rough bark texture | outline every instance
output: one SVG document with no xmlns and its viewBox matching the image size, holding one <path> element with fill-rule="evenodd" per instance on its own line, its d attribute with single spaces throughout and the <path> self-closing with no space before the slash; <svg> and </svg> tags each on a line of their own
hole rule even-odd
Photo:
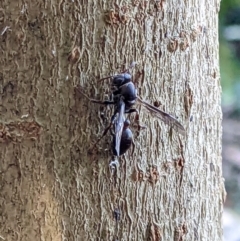
<svg viewBox="0 0 240 241">
<path fill-rule="evenodd" d="M 221 166 L 221 123 L 220 90 L 218 62 L 218 18 L 219 0 L 165 1 L 107 1 L 51 1 L 35 0 L 19 1 L 2 0 L 0 4 L 0 43 L 1 55 L 0 62 L 1 110 L 0 211 L 0 239 L 11 240 L 155 240 L 221 240 L 222 235 L 221 220 L 224 191 Z M 137 136 L 135 131 L 134 152 L 129 151 L 122 159 L 116 177 L 111 176 L 108 164 L 111 159 L 107 137 L 99 144 L 95 155 L 89 155 L 87 151 L 92 142 L 98 138 L 107 124 L 100 112 L 109 118 L 111 108 L 103 108 L 88 102 L 85 98 L 75 95 L 74 87 L 78 84 L 84 87 L 87 93 L 97 99 L 104 99 L 109 92 L 108 83 L 100 84 L 96 82 L 100 77 L 115 73 L 121 64 L 128 64 L 134 60 L 138 62 L 138 69 L 144 72 L 137 82 L 139 95 L 151 104 L 157 101 L 162 109 L 177 116 L 186 129 L 186 136 L 182 136 L 140 108 L 140 121 L 148 127 Z M 116 221 L 113 216 L 114 209 L 120 210 L 120 220 Z"/>
</svg>

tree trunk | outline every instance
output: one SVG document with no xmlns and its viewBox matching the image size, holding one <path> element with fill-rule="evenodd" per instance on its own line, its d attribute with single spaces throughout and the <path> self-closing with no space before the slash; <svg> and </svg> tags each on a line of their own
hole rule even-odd
<svg viewBox="0 0 240 241">
<path fill-rule="evenodd" d="M 221 122 L 220 89 L 218 59 L 218 18 L 219 0 L 207 1 L 152 1 L 46 1 L 40 0 L 14 1 L 2 0 L 0 4 L 0 26 L 1 68 L 0 72 L 1 90 L 1 109 L 0 212 L 0 240 L 119 240 L 205 240 L 218 241 L 222 239 L 221 218 L 225 191 L 223 184 L 221 165 Z M 132 73 L 134 77 L 139 70 L 143 74 L 135 81 L 139 96 L 150 103 L 158 104 L 159 108 L 176 116 L 186 129 L 186 134 L 183 136 L 151 115 L 140 107 L 140 122 L 148 127 L 137 134 L 131 118 L 131 127 L 135 136 L 133 148 L 122 158 L 116 175 L 112 175 L 109 165 L 111 158 L 109 134 L 98 144 L 94 154 L 89 155 L 88 150 L 99 137 L 110 120 L 112 108 L 107 108 L 91 103 L 82 96 L 75 93 L 75 86 L 80 84 L 88 95 L 96 99 L 104 99 L 110 92 L 110 82 L 98 83 L 99 78 L 119 72 L 119 66 L 130 63 L 137 60 L 138 66 Z"/>
</svg>

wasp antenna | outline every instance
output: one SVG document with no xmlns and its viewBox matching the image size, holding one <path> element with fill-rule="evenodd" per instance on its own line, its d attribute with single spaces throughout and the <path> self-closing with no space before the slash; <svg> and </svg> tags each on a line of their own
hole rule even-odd
<svg viewBox="0 0 240 241">
<path fill-rule="evenodd" d="M 128 68 L 129 69 L 124 70 L 123 74 L 124 73 L 128 73 L 130 70 L 130 69 L 134 68 L 137 63 L 138 62 L 133 61 Z"/>
<path fill-rule="evenodd" d="M 115 76 L 109 76 L 105 77 L 99 80 L 98 82 L 101 82 L 107 79 L 114 77 Z"/>
<path fill-rule="evenodd" d="M 137 63 L 137 62 L 134 61 L 130 64 L 129 69 L 134 68 Z"/>
<path fill-rule="evenodd" d="M 75 90 L 84 96 L 89 100 L 91 99 L 87 96 L 88 95 L 83 92 L 85 91 L 83 91 L 81 86 L 79 84 L 75 89 Z"/>
</svg>

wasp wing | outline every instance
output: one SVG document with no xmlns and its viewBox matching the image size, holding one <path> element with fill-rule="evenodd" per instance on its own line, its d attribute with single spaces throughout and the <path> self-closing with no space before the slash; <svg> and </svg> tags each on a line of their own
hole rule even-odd
<svg viewBox="0 0 240 241">
<path fill-rule="evenodd" d="M 115 151 L 117 154 L 117 156 L 120 156 L 120 146 L 122 134 L 123 129 L 124 125 L 125 117 L 124 118 L 125 109 L 125 105 L 124 101 L 120 100 L 119 102 L 118 111 L 116 116 L 116 120 L 114 121 L 114 125 L 115 137 L 114 135 L 115 141 Z"/>
<path fill-rule="evenodd" d="M 139 97 L 138 98 L 139 102 L 147 109 L 149 110 L 151 114 L 152 114 L 163 121 L 164 123 L 172 126 L 179 131 L 179 133 L 183 135 L 185 134 L 185 130 L 182 124 L 175 118 L 171 115 L 165 112 L 150 104 L 144 101 Z"/>
</svg>

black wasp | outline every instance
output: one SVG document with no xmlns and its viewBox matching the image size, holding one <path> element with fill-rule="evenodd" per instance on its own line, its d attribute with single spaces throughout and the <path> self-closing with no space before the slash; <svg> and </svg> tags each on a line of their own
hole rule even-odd
<svg viewBox="0 0 240 241">
<path fill-rule="evenodd" d="M 113 88 L 112 96 L 112 100 L 102 101 L 89 98 L 81 89 L 81 86 L 76 89 L 92 102 L 95 103 L 107 105 L 114 105 L 114 113 L 111 119 L 111 123 L 105 130 L 99 140 L 95 143 L 93 147 L 103 138 L 113 125 L 112 136 L 113 134 L 112 149 L 113 155 L 118 157 L 123 154 L 128 150 L 131 145 L 133 136 L 131 131 L 129 128 L 130 121 L 126 120 L 125 115 L 134 112 L 138 111 L 133 107 L 137 100 L 147 109 L 158 118 L 162 120 L 164 123 L 172 125 L 183 133 L 185 132 L 184 128 L 178 120 L 169 114 L 144 101 L 137 95 L 137 91 L 131 77 L 129 73 L 125 72 L 114 76 L 110 76 L 102 79 L 100 81 L 110 78 L 112 78 L 112 90 Z"/>
</svg>

